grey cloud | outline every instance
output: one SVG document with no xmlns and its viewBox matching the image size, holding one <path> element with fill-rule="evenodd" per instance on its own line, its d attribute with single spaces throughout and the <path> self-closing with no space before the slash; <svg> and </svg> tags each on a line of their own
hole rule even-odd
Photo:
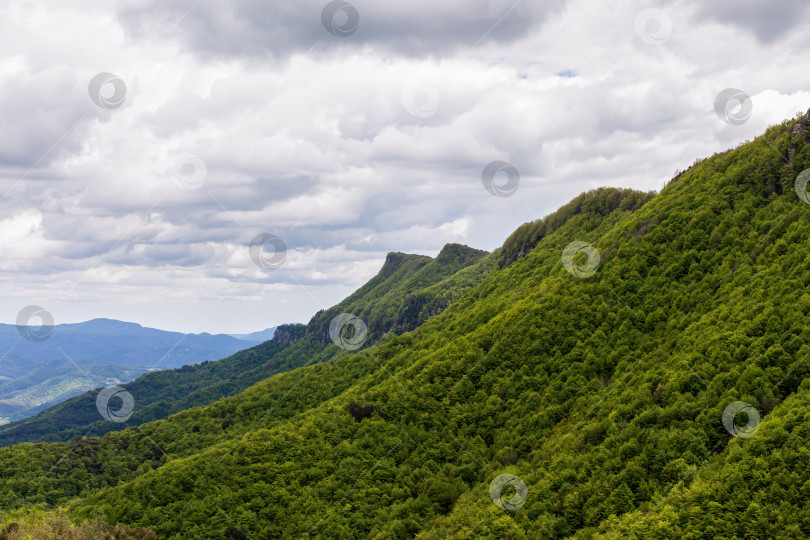
<svg viewBox="0 0 810 540">
<path fill-rule="evenodd" d="M 359 31 L 349 38 L 332 37 L 321 25 L 320 10 L 327 1 L 271 4 L 240 0 L 219 5 L 203 0 L 180 20 L 195 0 L 132 0 L 117 15 L 130 34 L 84 10 L 63 58 L 53 41 L 39 40 L 47 66 L 0 76 L 0 160 L 7 160 L 5 185 L 13 184 L 12 171 L 30 163 L 85 113 L 88 119 L 53 151 L 68 154 L 43 165 L 0 202 L 2 244 L 8 292 L 49 295 L 49 287 L 101 307 L 147 296 L 161 314 L 178 309 L 172 298 L 237 297 L 263 315 L 275 304 L 285 319 L 306 318 L 318 307 L 312 297 L 351 291 L 377 271 L 387 251 L 435 252 L 450 240 L 492 250 L 520 223 L 549 213 L 578 193 L 601 184 L 656 188 L 695 158 L 735 144 L 806 105 L 802 67 L 807 48 L 782 52 L 751 37 L 743 28 L 772 41 L 802 18 L 794 3 L 764 10 L 726 1 L 688 10 L 692 19 L 659 48 L 635 40 L 626 12 L 592 0 L 569 0 L 565 14 L 542 27 L 553 3 L 523 0 L 471 55 L 467 53 L 519 0 L 381 3 L 353 0 L 361 16 Z M 726 86 L 739 86 L 756 97 L 756 116 L 741 131 L 724 128 L 711 110 L 715 93 Z M 117 111 L 102 111 L 88 100 L 87 79 L 102 69 L 124 76 L 133 98 Z M 290 249 L 286 264 L 276 272 L 261 272 L 246 255 L 251 238 L 264 231 L 280 236 Z M 480 176 L 483 165 L 498 158 L 514 163 L 522 179 L 515 197 L 495 198 L 482 188 Z M 206 183 L 190 192 L 173 183 L 168 172 L 173 155 L 195 153 L 207 164 Z M 436 113 L 424 118 L 410 110 L 404 96 L 412 81 L 436 87 L 441 98 Z M 91 33 L 94 24 L 110 26 L 110 34 Z M 312 54 L 285 60 L 292 53 L 305 52 L 318 41 Z M 577 78 L 558 76 L 566 69 L 576 70 Z M 33 292 L 18 292 L 17 281 Z M 730 23 L 719 30 L 715 19 Z"/>
<path fill-rule="evenodd" d="M 142 244 L 144 243 L 132 244 L 128 243 L 102 257 L 105 262 L 130 266 L 146 266 L 157 267 L 169 264 L 173 266 L 200 266 L 211 261 L 215 253 L 214 248 L 208 245 L 179 243 L 166 244 L 154 243 Z"/>
<path fill-rule="evenodd" d="M 204 2 L 194 3 L 187 0 L 147 0 L 136 5 L 130 4 L 119 9 L 117 17 L 130 34 L 137 37 L 156 37 L 177 36 L 190 49 L 207 55 L 249 57 L 283 57 L 296 51 L 308 51 L 314 48 L 330 49 L 337 45 L 366 44 L 408 55 L 443 54 L 461 48 L 470 49 L 482 41 L 505 43 L 516 41 L 541 24 L 550 13 L 563 5 L 566 0 L 550 0 L 542 2 L 515 2 L 511 0 L 446 0 L 440 3 L 424 0 L 396 3 L 383 3 L 370 0 L 356 0 L 351 2 L 359 14 L 360 22 L 356 33 L 345 39 L 330 35 L 322 25 L 321 12 L 328 2 L 317 0 L 268 2 L 257 0 L 238 0 L 227 3 Z"/>
<path fill-rule="evenodd" d="M 768 2 L 760 0 L 720 0 L 702 1 L 695 2 L 699 9 L 698 13 L 721 23 L 729 23 L 745 29 L 751 32 L 762 42 L 771 42 L 776 41 L 801 24 L 808 22 L 803 17 L 808 9 L 808 3 L 804 0 L 781 0 L 774 2 Z"/>
<path fill-rule="evenodd" d="M 115 248 L 118 242 L 86 241 L 76 241 L 69 243 L 65 242 L 50 250 L 49 256 L 57 257 L 65 260 L 80 261 L 76 266 L 77 269 L 86 269 L 87 261 L 98 256 L 102 256 L 111 250 Z M 43 268 L 48 272 L 53 272 L 54 268 L 49 263 L 48 268 Z"/>
<path fill-rule="evenodd" d="M 275 177 L 257 177 L 254 183 L 243 192 L 229 188 L 215 191 L 217 197 L 226 209 L 234 211 L 238 210 L 257 211 L 263 209 L 272 201 L 285 200 L 302 195 L 320 183 L 317 178 L 310 176 L 301 176 L 293 177 L 284 175 Z M 256 175 L 261 174 L 257 170 Z"/>
<path fill-rule="evenodd" d="M 92 118 L 88 113 L 88 105 L 83 102 L 87 95 L 82 95 L 80 84 L 75 73 L 64 68 L 56 68 L 35 72 L 14 73 L 0 82 L 0 163 L 7 167 L 45 167 L 57 157 L 79 149 L 81 140 L 74 133 L 80 130 L 80 125 L 87 122 Z"/>
</svg>

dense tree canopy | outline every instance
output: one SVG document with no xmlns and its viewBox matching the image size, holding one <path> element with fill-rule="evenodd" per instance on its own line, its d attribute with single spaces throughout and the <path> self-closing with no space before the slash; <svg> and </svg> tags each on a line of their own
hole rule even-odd
<svg viewBox="0 0 810 540">
<path fill-rule="evenodd" d="M 403 335 L 380 337 L 374 345 L 269 377 L 237 394 L 130 429 L 61 443 L 24 443 L 0 449 L 0 508 L 18 513 L 45 508 L 47 517 L 64 512 L 79 523 L 102 519 L 112 527 L 148 528 L 160 538 L 284 537 L 295 538 L 603 538 L 810 537 L 810 412 L 810 248 L 810 207 L 794 192 L 794 180 L 810 163 L 805 131 L 793 129 L 799 118 L 774 127 L 753 142 L 693 164 L 656 196 L 608 189 L 588 193 L 558 217 L 520 228 L 503 249 L 423 288 L 446 291 L 447 307 L 437 314 L 428 313 Z M 561 254 L 574 241 L 591 244 L 600 254 L 598 269 L 585 277 L 574 274 Z M 395 321 L 399 315 L 371 299 L 361 314 L 370 320 Z"/>
<path fill-rule="evenodd" d="M 221 360 L 146 374 L 131 383 L 120 385 L 134 396 L 136 407 L 131 417 L 124 423 L 108 422 L 98 415 L 95 404 L 98 390 L 89 392 L 53 407 L 34 417 L 0 427 L 0 446 L 22 442 L 70 440 L 78 436 L 98 435 L 143 424 L 195 406 L 208 404 L 222 397 L 234 395 L 263 379 L 301 366 L 329 361 L 345 351 L 329 344 L 328 327 L 332 318 L 343 312 L 351 312 L 366 321 L 371 330 L 363 345 L 370 346 L 384 338 L 387 333 L 398 334 L 411 330 L 440 312 L 494 269 L 494 255 L 457 244 L 448 244 L 435 258 L 397 253 L 390 254 L 378 275 L 340 304 L 317 314 L 308 325 L 282 325 L 277 329 L 274 339 Z"/>
</svg>

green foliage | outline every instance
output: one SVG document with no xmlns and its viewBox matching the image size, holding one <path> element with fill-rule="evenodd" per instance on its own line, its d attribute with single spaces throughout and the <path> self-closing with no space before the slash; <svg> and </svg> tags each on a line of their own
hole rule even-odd
<svg viewBox="0 0 810 540">
<path fill-rule="evenodd" d="M 258 381 L 279 371 L 271 360 L 285 348 L 276 341 L 269 341 L 250 349 L 238 352 L 225 360 L 184 366 L 180 368 L 145 374 L 131 383 L 120 385 L 135 397 L 137 407 L 126 425 L 104 420 L 98 413 L 96 406 L 97 389 L 63 402 L 31 418 L 3 426 L 0 430 L 0 444 L 5 445 L 26 441 L 49 441 L 68 440 L 79 436 L 98 435 L 166 417 L 175 412 L 197 405 L 209 403 L 221 397 L 237 393 Z"/>
<path fill-rule="evenodd" d="M 94 364 L 84 365 L 82 371 L 78 371 L 75 366 L 68 363 L 67 365 L 45 366 L 31 371 L 22 376 L 8 381 L 0 380 L 0 421 L 10 422 L 29 417 L 33 414 L 47 408 L 53 404 L 83 393 L 90 389 L 105 385 L 108 380 L 130 381 L 146 372 L 145 368 L 131 368 L 110 364 Z"/>
<path fill-rule="evenodd" d="M 418 326 L 447 307 L 450 302 L 474 286 L 494 270 L 494 255 L 458 244 L 447 244 L 435 259 L 425 256 L 390 253 L 381 271 L 364 286 L 338 305 L 315 315 L 308 325 L 282 325 L 277 329 L 274 339 L 222 360 L 147 374 L 128 384 L 119 385 L 133 395 L 137 407 L 127 422 L 117 423 L 104 420 L 96 410 L 97 389 L 54 406 L 34 417 L 0 427 L 0 445 L 37 441 L 64 441 L 83 436 L 98 436 L 108 432 L 136 426 L 197 406 L 211 403 L 223 397 L 234 395 L 270 376 L 303 366 L 330 361 L 346 352 L 331 344 L 327 329 L 332 318 L 340 313 L 349 312 L 361 317 L 369 327 L 368 345 L 380 341 L 389 332 L 401 334 Z"/>
<path fill-rule="evenodd" d="M 95 519 L 76 524 L 63 512 L 46 512 L 29 511 L 14 517 L 8 517 L 0 523 L 0 540 L 86 540 L 90 539 L 107 540 L 156 540 L 156 535 L 151 530 L 144 528 L 134 528 L 119 524 L 115 526 L 111 526 L 102 519 Z"/>
<path fill-rule="evenodd" d="M 810 208 L 793 193 L 793 178 L 810 163 L 805 135 L 791 136 L 796 120 L 774 127 L 753 142 L 694 164 L 655 196 L 606 190 L 593 192 L 523 254 L 524 237 L 509 241 L 505 266 L 494 272 L 482 270 L 484 264 L 496 265 L 497 253 L 446 277 L 417 281 L 431 262 L 394 254 L 360 297 L 375 300 L 354 305 L 371 321 L 385 321 L 373 333 L 390 328 L 411 292 L 397 289 L 411 278 L 436 295 L 448 294 L 446 309 L 401 336 L 381 335 L 374 345 L 270 377 L 232 396 L 127 430 L 68 443 L 24 444 L 0 449 L 0 508 L 28 508 L 34 505 L 61 505 L 75 519 L 105 518 L 109 523 L 151 528 L 160 538 L 218 538 L 243 532 L 250 538 L 749 538 L 810 537 L 810 416 L 810 293 Z M 588 241 L 602 253 L 595 275 L 584 279 L 567 273 L 560 258 L 564 247 L 574 240 Z M 739 400 L 756 407 L 763 421 L 751 438 L 734 437 L 723 424 L 723 409 Z M 494 505 L 490 488 L 500 474 L 516 475 L 527 487 L 527 499 L 511 510 Z M 315 348 L 329 319 L 329 312 L 318 315 L 304 342 Z M 467 289 L 450 292 L 459 283 L 471 283 Z"/>
<path fill-rule="evenodd" d="M 366 323 L 371 341 L 379 340 L 388 332 L 403 333 L 414 329 L 442 311 L 453 301 L 479 282 L 494 269 L 495 258 L 486 252 L 458 244 L 447 244 L 435 259 L 423 256 L 398 253 L 389 253 L 381 270 L 374 278 L 339 304 L 315 315 L 308 325 L 307 334 L 316 336 L 324 343 L 329 342 L 328 330 L 330 322 L 336 315 L 346 312 L 354 314 Z"/>
<path fill-rule="evenodd" d="M 499 267 L 503 268 L 528 254 L 543 238 L 553 233 L 574 218 L 583 232 L 589 231 L 598 225 L 604 217 L 616 210 L 632 212 L 654 197 L 654 192 L 644 193 L 630 189 L 598 188 L 581 194 L 567 204 L 545 218 L 523 224 L 511 234 L 500 250 Z"/>
</svg>

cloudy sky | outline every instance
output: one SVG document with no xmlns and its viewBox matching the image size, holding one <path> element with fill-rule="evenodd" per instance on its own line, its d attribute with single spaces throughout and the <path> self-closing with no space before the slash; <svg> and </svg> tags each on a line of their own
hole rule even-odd
<svg viewBox="0 0 810 540">
<path fill-rule="evenodd" d="M 375 274 L 390 250 L 435 255 L 447 241 L 493 250 L 521 223 L 547 215 L 582 191 L 606 185 L 658 191 L 676 172 L 702 157 L 752 138 L 766 127 L 810 108 L 808 11 L 805 0 L 623 1 L 581 0 L 359 0 L 328 2 L 321 0 L 130 0 L 11 0 L 0 11 L 0 322 L 14 323 L 20 309 L 33 303 L 51 311 L 56 324 L 109 316 L 167 330 L 246 333 L 290 321 L 306 322 L 316 310 L 335 304 Z M 503 162 L 488 191 L 481 173 L 493 161 Z M 255 238 L 272 240 L 263 251 L 255 264 L 248 246 Z M 279 238 L 287 253 L 273 255 Z"/>
</svg>

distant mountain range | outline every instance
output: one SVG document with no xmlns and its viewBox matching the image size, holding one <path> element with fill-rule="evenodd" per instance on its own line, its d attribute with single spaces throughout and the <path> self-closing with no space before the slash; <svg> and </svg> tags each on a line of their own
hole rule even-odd
<svg viewBox="0 0 810 540">
<path fill-rule="evenodd" d="M 128 382 L 149 371 L 168 369 L 222 358 L 266 340 L 265 335 L 274 328 L 238 337 L 222 334 L 186 334 L 147 328 L 135 323 L 100 318 L 80 323 L 55 325 L 47 339 L 40 341 L 27 340 L 15 325 L 0 324 L 0 423 L 26 418 L 49 406 L 97 387 Z"/>
<path fill-rule="evenodd" d="M 230 334 L 231 336 L 241 340 L 253 341 L 262 342 L 271 340 L 274 336 L 277 327 L 272 327 L 264 330 L 247 334 Z"/>
<path fill-rule="evenodd" d="M 313 364 L 328 364 L 351 352 L 335 345 L 329 334 L 330 322 L 341 313 L 351 313 L 368 323 L 365 347 L 414 329 L 439 313 L 497 267 L 497 255 L 458 244 L 447 244 L 435 258 L 415 254 L 389 253 L 378 274 L 357 291 L 338 304 L 315 314 L 308 324 L 288 324 L 244 337 L 274 332 L 272 340 L 222 359 L 182 368 L 148 373 L 120 386 L 134 397 L 135 409 L 125 423 L 110 422 L 99 415 L 95 405 L 98 392 L 92 391 L 70 398 L 31 417 L 0 426 L 0 447 L 20 442 L 73 440 L 77 437 L 99 435 L 163 419 L 184 410 L 212 403 L 224 397 L 236 395 L 258 382 L 280 373 Z M 352 381 L 350 376 L 330 389 L 336 391 Z"/>
</svg>

